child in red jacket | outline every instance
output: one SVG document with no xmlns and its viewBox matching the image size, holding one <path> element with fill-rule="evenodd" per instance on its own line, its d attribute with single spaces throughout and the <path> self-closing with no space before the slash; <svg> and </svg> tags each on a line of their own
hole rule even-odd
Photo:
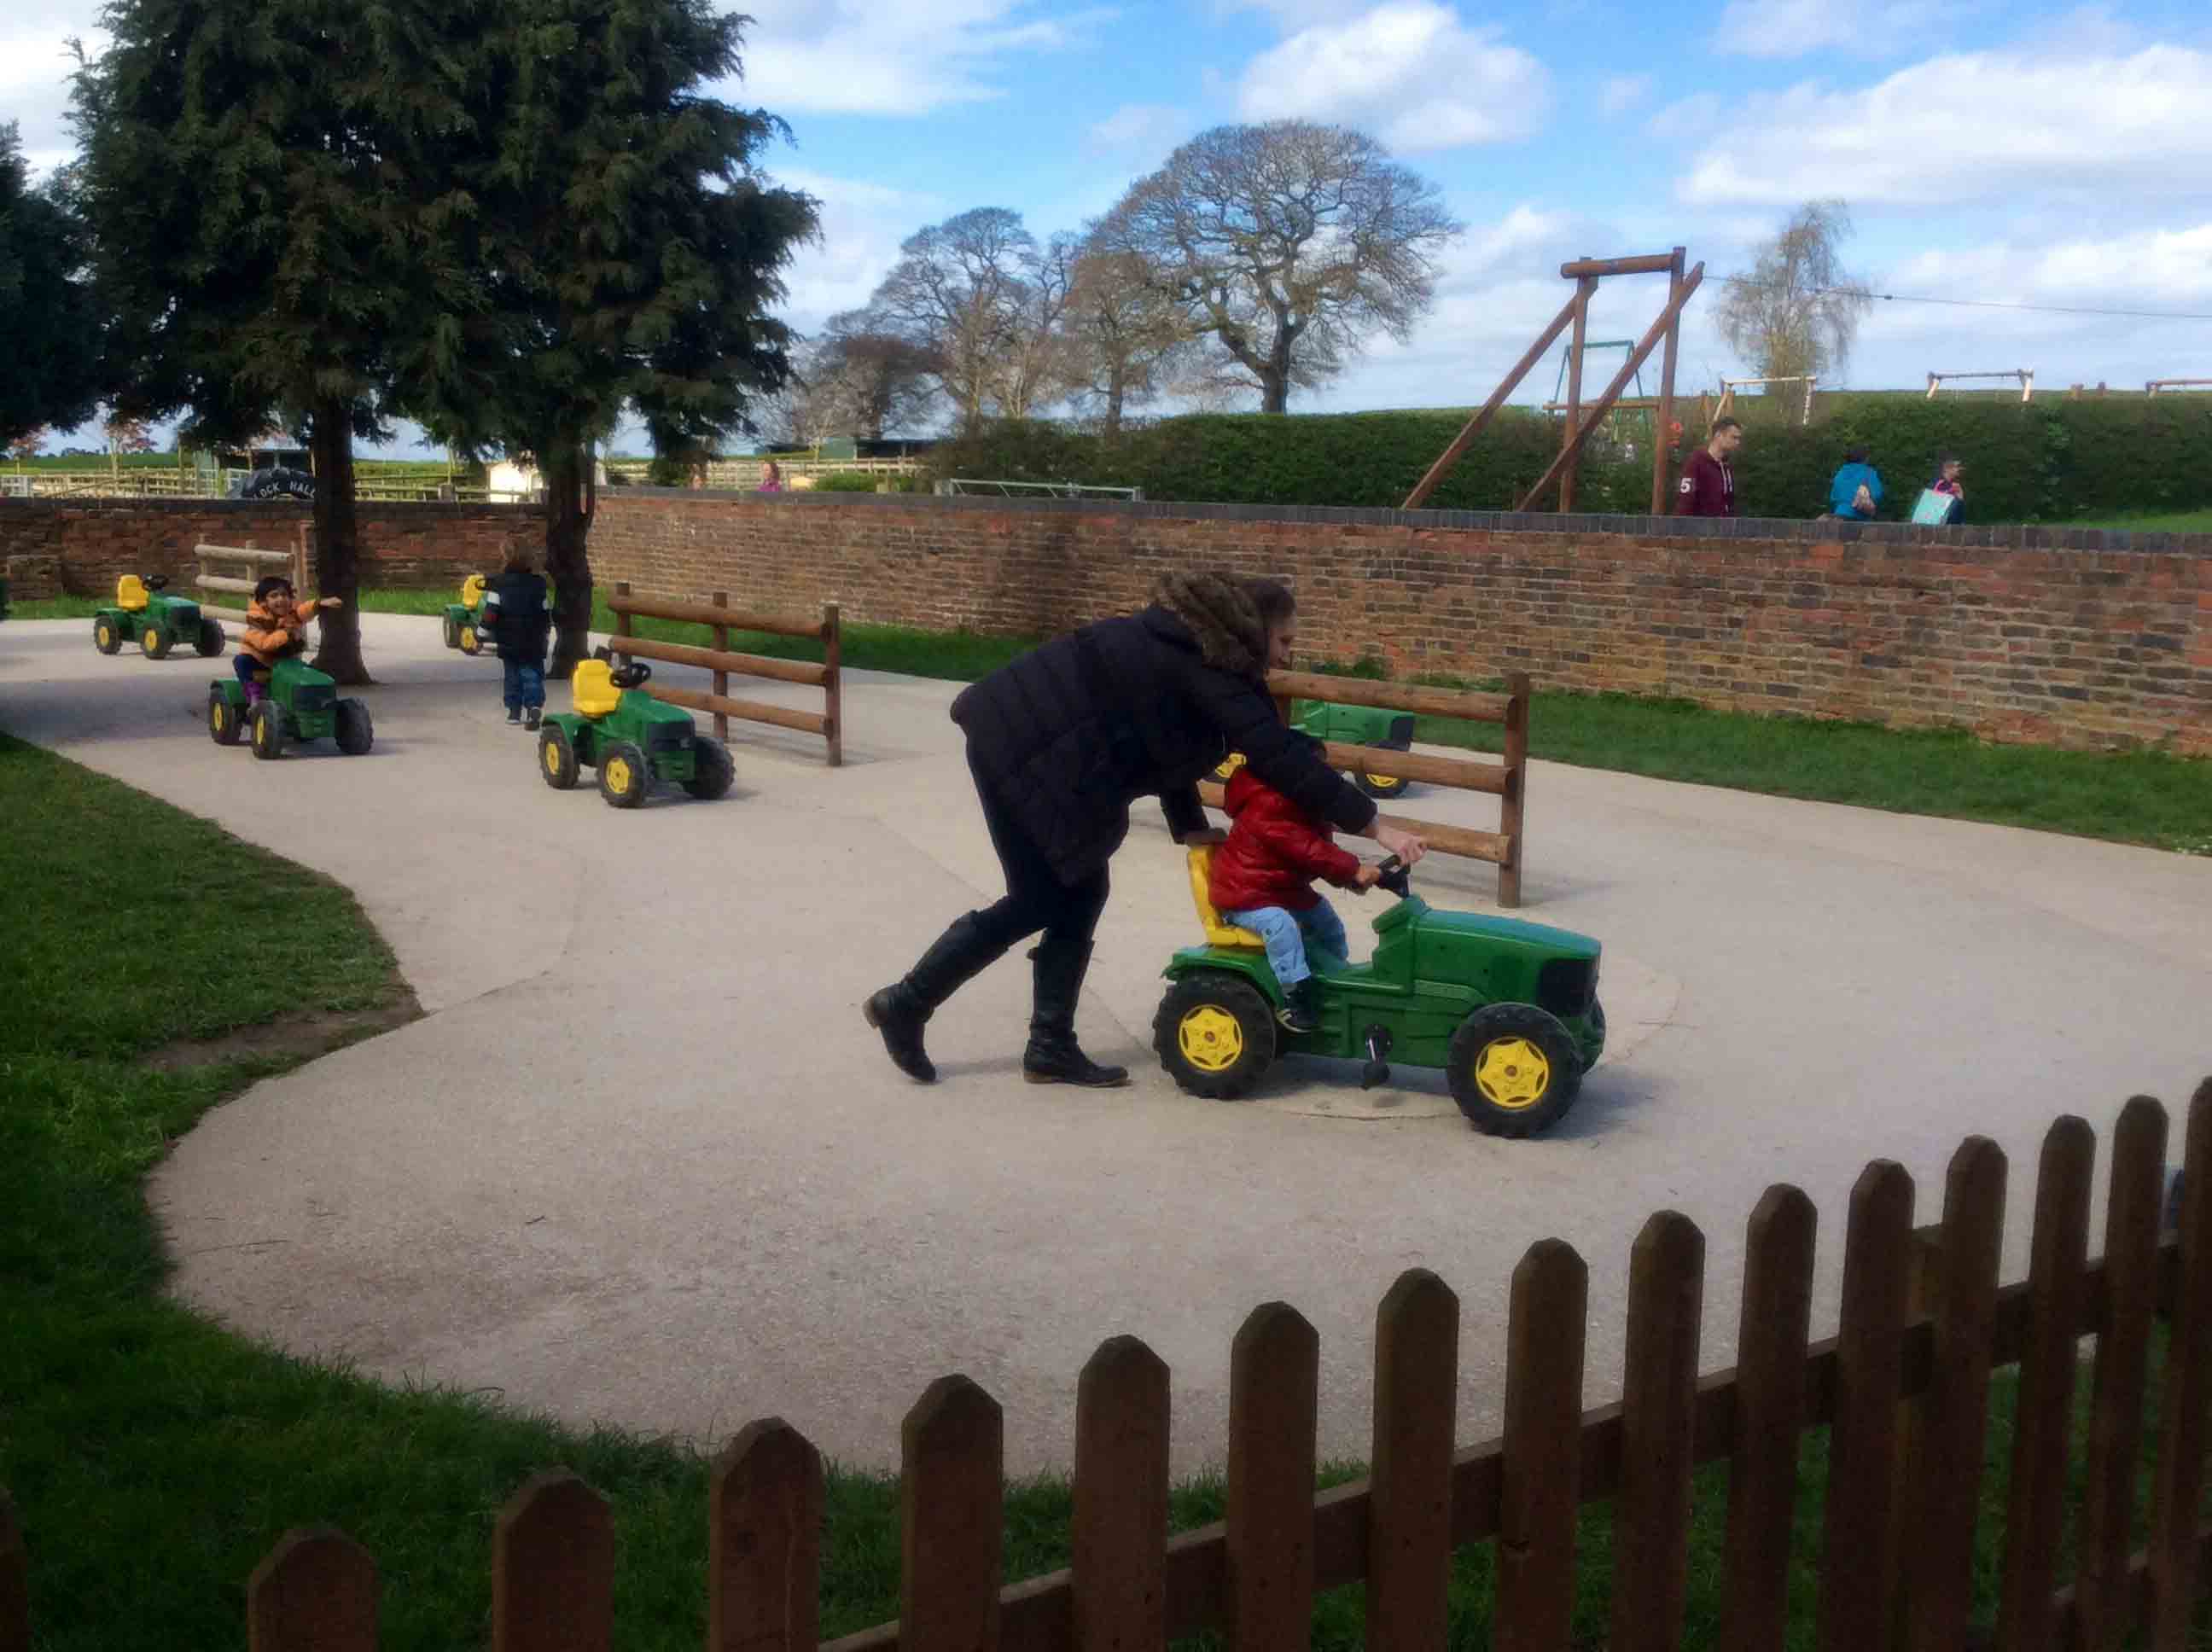
<svg viewBox="0 0 2212 1652">
<path fill-rule="evenodd" d="M 1328 903 L 1310 886 L 1316 878 L 1362 894 L 1376 883 L 1380 872 L 1335 845 L 1329 823 L 1313 818 L 1245 767 L 1238 768 L 1227 786 L 1224 805 L 1233 820 L 1230 833 L 1212 858 L 1211 896 L 1225 921 L 1255 932 L 1265 941 L 1270 963 L 1285 996 L 1277 1019 L 1291 1032 L 1309 1033 L 1317 1027 L 1308 951 L 1314 948 L 1343 960 L 1349 956 L 1345 926 Z"/>
</svg>

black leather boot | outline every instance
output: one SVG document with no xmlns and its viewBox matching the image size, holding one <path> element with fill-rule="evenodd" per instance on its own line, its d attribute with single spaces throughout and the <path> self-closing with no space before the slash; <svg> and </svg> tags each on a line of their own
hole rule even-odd
<svg viewBox="0 0 2212 1652">
<path fill-rule="evenodd" d="M 1091 1061 L 1079 1047 L 1074 1032 L 1075 1012 L 1092 950 L 1087 942 L 1045 938 L 1030 955 L 1035 962 L 1033 1010 L 1030 1036 L 1024 1058 L 1024 1077 L 1032 1084 L 1063 1083 L 1097 1088 L 1119 1087 L 1128 1083 L 1127 1069 L 1118 1066 L 1103 1066 Z"/>
<path fill-rule="evenodd" d="M 923 1045 L 923 1028 L 933 1011 L 968 981 L 1003 955 L 1006 947 L 993 941 L 985 932 L 975 913 L 969 913 L 955 920 L 901 981 L 874 993 L 865 1002 L 863 1014 L 869 1025 L 880 1032 L 891 1060 L 909 1077 L 922 1084 L 934 1083 L 938 1076 Z"/>
</svg>

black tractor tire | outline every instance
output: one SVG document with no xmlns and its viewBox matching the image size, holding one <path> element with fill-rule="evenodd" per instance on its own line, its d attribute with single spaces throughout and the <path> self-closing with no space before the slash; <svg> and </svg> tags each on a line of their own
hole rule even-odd
<svg viewBox="0 0 2212 1652">
<path fill-rule="evenodd" d="M 1486 1006 L 1473 1012 L 1454 1034 L 1448 1048 L 1446 1075 L 1454 1099 L 1472 1124 L 1486 1133 L 1511 1139 L 1527 1138 L 1547 1131 L 1568 1112 L 1577 1095 L 1583 1070 L 1571 1038 L 1557 1017 L 1534 1005 L 1503 1004 Z"/>
<path fill-rule="evenodd" d="M 171 652 L 172 640 L 166 628 L 161 624 L 149 623 L 142 628 L 139 637 L 142 653 L 146 659 L 157 661 L 165 659 Z"/>
<path fill-rule="evenodd" d="M 1170 986 L 1156 1016 L 1154 1046 L 1164 1069 L 1188 1092 L 1212 1099 L 1232 1100 L 1248 1092 L 1271 1066 L 1276 1055 L 1277 1025 L 1272 1007 L 1260 990 L 1242 976 L 1221 971 L 1200 971 L 1182 977 Z"/>
<path fill-rule="evenodd" d="M 1354 775 L 1355 783 L 1365 796 L 1376 800 L 1386 800 L 1403 795 L 1411 783 L 1403 779 L 1382 777 L 1361 772 Z"/>
<path fill-rule="evenodd" d="M 442 616 L 442 636 L 444 647 L 450 650 L 458 650 L 459 647 L 459 622 L 450 614 Z"/>
<path fill-rule="evenodd" d="M 253 755 L 259 760 L 273 761 L 282 756 L 285 748 L 283 714 L 274 700 L 264 698 L 253 703 L 249 713 L 248 727 Z"/>
<path fill-rule="evenodd" d="M 538 758 L 540 774 L 550 787 L 562 792 L 574 787 L 578 783 L 580 766 L 574 743 L 564 729 L 556 723 L 543 726 L 538 744 Z"/>
<path fill-rule="evenodd" d="M 373 719 L 366 704 L 356 697 L 339 700 L 335 708 L 335 742 L 341 753 L 349 756 L 365 755 L 372 749 L 374 739 Z"/>
<path fill-rule="evenodd" d="M 210 689 L 209 695 L 208 724 L 210 738 L 219 745 L 234 746 L 239 744 L 244 734 L 244 722 L 237 708 L 218 686 Z"/>
<path fill-rule="evenodd" d="M 685 791 L 695 799 L 714 800 L 726 796 L 734 781 L 734 763 L 730 753 L 721 742 L 709 735 L 698 737 L 695 741 L 695 766 L 693 778 L 682 783 Z"/>
<path fill-rule="evenodd" d="M 651 771 L 644 751 L 634 741 L 615 741 L 601 751 L 598 772 L 600 794 L 610 805 L 620 809 L 635 809 L 645 802 L 651 783 Z"/>
<path fill-rule="evenodd" d="M 100 653 L 112 656 L 118 653 L 122 644 L 122 638 L 118 629 L 114 622 L 104 616 L 95 617 L 93 634 L 95 647 Z"/>
<path fill-rule="evenodd" d="M 221 624 L 212 618 L 202 616 L 194 641 L 195 651 L 203 658 L 218 657 L 223 653 L 227 640 Z"/>
</svg>

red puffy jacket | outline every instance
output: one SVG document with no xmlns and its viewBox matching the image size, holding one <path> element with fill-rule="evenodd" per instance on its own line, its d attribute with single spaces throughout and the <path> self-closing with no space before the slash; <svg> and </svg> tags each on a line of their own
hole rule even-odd
<svg viewBox="0 0 2212 1652">
<path fill-rule="evenodd" d="M 1290 799 L 1261 781 L 1248 767 L 1240 767 L 1228 783 L 1224 804 L 1233 822 L 1225 843 L 1216 848 L 1212 859 L 1211 893 L 1217 911 L 1224 913 L 1273 906 L 1299 912 L 1317 905 L 1321 898 L 1310 886 L 1316 877 L 1349 888 L 1358 872 L 1359 859 L 1334 844 L 1332 827 L 1304 813 Z"/>
</svg>

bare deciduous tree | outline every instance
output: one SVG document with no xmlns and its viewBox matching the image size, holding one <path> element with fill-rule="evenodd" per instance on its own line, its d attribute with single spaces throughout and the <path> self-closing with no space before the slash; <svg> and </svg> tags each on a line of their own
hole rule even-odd
<svg viewBox="0 0 2212 1652">
<path fill-rule="evenodd" d="M 1030 306 L 1029 276 L 1040 258 L 1036 243 L 1016 212 L 1002 208 L 978 208 L 918 232 L 902 244 L 901 257 L 873 295 L 867 310 L 884 327 L 929 356 L 933 376 L 963 429 L 972 428 L 1000 403 L 1008 358 L 1021 344 Z"/>
<path fill-rule="evenodd" d="M 1716 324 L 1732 348 L 1765 378 L 1828 376 L 1840 372 L 1849 358 L 1859 323 L 1873 301 L 1863 282 L 1843 270 L 1840 246 L 1853 233 L 1848 208 L 1841 199 L 1808 202 L 1796 212 L 1772 240 L 1759 247 L 1749 275 L 1730 278 L 1716 314 Z"/>
<path fill-rule="evenodd" d="M 1433 301 L 1436 254 L 1462 228 L 1441 206 L 1434 185 L 1391 160 L 1381 144 L 1358 132 L 1300 119 L 1216 127 L 1176 149 L 1162 169 L 1135 184 L 1099 227 L 1100 246 L 1141 258 L 1158 288 L 1176 301 L 1191 333 L 1210 336 L 1247 384 L 1260 390 L 1263 412 L 1285 412 L 1291 387 L 1314 387 L 1337 374 L 1374 330 L 1403 340 Z"/>
<path fill-rule="evenodd" d="M 888 430 L 910 427 L 926 415 L 936 392 L 931 380 L 933 364 L 928 354 L 880 325 L 866 310 L 832 315 L 821 334 L 805 343 L 793 355 L 794 378 L 767 404 L 763 427 L 772 439 L 813 446 L 836 435 L 881 439 Z"/>
<path fill-rule="evenodd" d="M 1076 261 L 1063 330 L 1070 348 L 1072 380 L 1079 400 L 1096 409 L 1102 428 L 1109 434 L 1119 430 L 1126 410 L 1153 399 L 1171 382 L 1190 353 L 1191 340 L 1179 306 L 1152 280 L 1146 263 L 1133 253 L 1102 247 L 1088 240 Z"/>
<path fill-rule="evenodd" d="M 1080 239 L 1062 231 L 1023 259 L 1015 325 L 1010 331 L 998 371 L 990 380 L 994 410 L 1001 417 L 1026 418 L 1064 398 L 1074 386 L 1074 357 L 1065 330 Z"/>
</svg>

